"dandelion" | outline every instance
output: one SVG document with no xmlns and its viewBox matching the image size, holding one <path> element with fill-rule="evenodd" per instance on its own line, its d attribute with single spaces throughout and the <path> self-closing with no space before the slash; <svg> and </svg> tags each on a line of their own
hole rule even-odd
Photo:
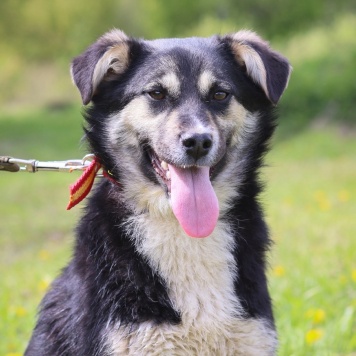
<svg viewBox="0 0 356 356">
<path fill-rule="evenodd" d="M 326 194 L 324 191 L 316 191 L 314 194 L 314 198 L 318 204 L 320 210 L 325 212 L 330 210 L 331 208 L 331 203 Z"/>
<path fill-rule="evenodd" d="M 308 345 L 311 345 L 315 343 L 321 339 L 323 335 L 323 331 L 320 329 L 312 329 L 308 331 L 305 336 L 305 340 Z"/>
<path fill-rule="evenodd" d="M 317 309 L 315 312 L 313 320 L 314 323 L 317 324 L 321 323 L 325 320 L 326 314 L 324 310 L 322 309 Z"/>
<path fill-rule="evenodd" d="M 48 251 L 43 249 L 39 251 L 38 255 L 40 259 L 40 260 L 45 261 L 49 259 L 50 255 Z"/>
<path fill-rule="evenodd" d="M 327 198 L 325 192 L 320 190 L 319 190 L 315 192 L 314 195 L 314 199 L 317 201 L 323 200 Z"/>
<path fill-rule="evenodd" d="M 283 266 L 279 265 L 277 266 L 275 266 L 272 271 L 273 275 L 277 277 L 281 277 L 285 275 L 285 268 Z"/>
<path fill-rule="evenodd" d="M 325 196 L 325 197 L 317 199 L 316 201 L 317 201 L 319 208 L 322 211 L 329 211 L 331 207 L 331 203 L 329 199 Z"/>
<path fill-rule="evenodd" d="M 324 310 L 320 308 L 316 309 L 310 309 L 306 312 L 306 316 L 307 318 L 312 320 L 313 324 L 318 324 L 323 323 L 326 317 L 326 314 Z"/>
<path fill-rule="evenodd" d="M 24 307 L 20 306 L 18 307 L 16 307 L 15 310 L 15 315 L 18 317 L 22 317 L 26 315 L 27 314 L 27 310 Z"/>
<path fill-rule="evenodd" d="M 329 200 L 325 199 L 325 200 L 319 202 L 319 206 L 320 210 L 325 212 L 330 210 L 331 208 L 331 204 Z"/>
<path fill-rule="evenodd" d="M 9 352 L 11 353 L 6 353 L 5 356 L 22 356 L 22 354 L 17 352 Z"/>
<path fill-rule="evenodd" d="M 351 275 L 352 280 L 355 282 L 356 282 L 356 269 L 353 269 Z"/>
<path fill-rule="evenodd" d="M 48 276 L 45 276 L 39 283 L 38 288 L 41 293 L 45 292 L 51 283 L 52 281 L 52 277 Z"/>
<path fill-rule="evenodd" d="M 345 202 L 349 201 L 350 197 L 350 195 L 348 191 L 346 190 L 342 190 L 338 192 L 338 197 L 339 201 L 344 203 Z"/>
</svg>

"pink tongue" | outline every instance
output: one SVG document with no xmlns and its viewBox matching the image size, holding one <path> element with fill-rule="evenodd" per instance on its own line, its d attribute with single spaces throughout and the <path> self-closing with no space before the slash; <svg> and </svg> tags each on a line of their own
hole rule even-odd
<svg viewBox="0 0 356 356">
<path fill-rule="evenodd" d="M 217 198 L 210 181 L 209 174 L 209 167 L 201 167 L 185 169 L 169 165 L 169 169 L 171 174 L 171 202 L 173 211 L 175 215 L 186 234 L 192 237 L 206 237 L 212 233 L 216 225 L 219 213 L 219 207 Z"/>
</svg>

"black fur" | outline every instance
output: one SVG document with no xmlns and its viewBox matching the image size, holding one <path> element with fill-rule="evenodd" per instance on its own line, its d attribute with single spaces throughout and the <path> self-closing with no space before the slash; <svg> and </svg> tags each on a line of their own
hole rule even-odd
<svg viewBox="0 0 356 356">
<path fill-rule="evenodd" d="M 42 302 L 38 321 L 25 355 L 29 356 L 82 355 L 107 355 L 103 339 L 106 327 L 119 323 L 133 331 L 142 322 L 177 324 L 181 323 L 181 315 L 173 307 L 168 295 L 167 287 L 161 277 L 137 251 L 134 243 L 123 224 L 133 212 L 122 198 L 123 186 L 109 180 L 101 180 L 88 200 L 86 209 L 76 231 L 77 240 L 71 261 L 54 283 Z M 245 318 L 261 318 L 269 322 L 272 329 L 274 322 L 265 273 L 266 265 L 266 255 L 270 242 L 258 196 L 262 188 L 258 175 L 269 140 L 275 128 L 275 114 L 273 102 L 277 101 L 286 84 L 286 62 L 278 57 L 283 63 L 276 83 L 270 84 L 272 99 L 268 98 L 259 85 L 249 78 L 243 66 L 236 62 L 233 51 L 230 46 L 231 38 L 215 38 L 208 40 L 195 39 L 189 42 L 162 40 L 154 45 L 162 51 L 154 53 L 144 41 L 128 39 L 129 54 L 129 68 L 116 80 L 102 81 L 94 93 L 87 76 L 90 71 L 90 79 L 96 62 L 112 43 L 106 39 L 90 47 L 82 56 L 74 60 L 73 75 L 82 94 L 84 103 L 93 102 L 84 114 L 87 122 L 86 135 L 92 152 L 97 156 L 104 167 L 119 183 L 125 173 L 116 163 L 111 153 L 107 151 L 104 139 L 106 118 L 113 113 L 120 112 L 131 100 L 141 94 L 138 82 L 145 82 L 150 77 L 159 76 L 160 66 L 152 73 L 152 63 L 159 62 L 162 55 L 174 56 L 183 76 L 193 76 L 200 66 L 207 63 L 228 78 L 231 84 L 231 94 L 250 112 L 260 116 L 258 128 L 243 152 L 247 163 L 239 192 L 239 199 L 232 204 L 230 210 L 222 218 L 232 223 L 236 245 L 234 256 L 239 274 L 235 279 L 235 291 L 245 311 Z M 183 88 L 183 99 L 170 101 L 169 105 L 172 110 L 189 101 L 189 93 L 197 89 L 189 85 Z M 159 184 L 149 165 L 148 157 L 142 152 L 140 169 L 153 181 Z M 212 179 L 221 173 L 229 159 L 225 156 L 216 164 L 212 174 Z M 263 46 L 256 44 L 257 50 L 268 65 L 275 60 L 275 56 L 271 59 Z M 224 114 L 226 105 L 214 103 L 209 107 L 213 115 Z M 157 102 L 152 109 L 158 112 L 162 109 Z M 196 108 L 203 104 L 196 103 Z M 273 71 L 268 75 L 275 76 Z"/>
</svg>

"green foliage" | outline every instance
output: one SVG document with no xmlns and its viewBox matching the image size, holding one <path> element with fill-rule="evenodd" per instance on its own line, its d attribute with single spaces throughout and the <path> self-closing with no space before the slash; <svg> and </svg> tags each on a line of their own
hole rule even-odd
<svg viewBox="0 0 356 356">
<path fill-rule="evenodd" d="M 85 1 L 53 0 L 49 1 L 43 0 L 6 0 L 0 2 L 0 37 L 5 40 L 1 45 L 12 53 L 16 53 L 28 60 L 40 60 L 49 59 L 54 60 L 60 57 L 77 54 L 85 46 L 112 26 L 115 21 L 116 15 L 115 7 L 117 7 L 115 0 L 93 1 L 89 3 Z"/>
<path fill-rule="evenodd" d="M 293 134 L 297 129 L 304 128 L 313 118 L 326 123 L 333 121 L 345 121 L 349 124 L 355 124 L 356 84 L 354 73 L 356 60 L 356 38 L 353 31 L 356 27 L 356 15 L 344 15 L 328 26 L 316 27 L 305 34 L 296 36 L 291 39 L 282 51 L 290 60 L 294 68 L 289 86 L 283 98 L 281 108 L 283 119 L 289 120 L 288 128 Z"/>
<path fill-rule="evenodd" d="M 252 28 L 269 38 L 285 38 L 297 32 L 302 32 L 316 25 L 328 24 L 335 18 L 335 14 L 341 15 L 356 8 L 354 1 L 348 0 L 317 0 L 309 1 L 279 0 L 272 2 L 265 0 L 219 0 L 198 0 L 194 1 L 186 0 L 168 2 L 163 0 L 110 0 L 92 1 L 78 0 L 74 2 L 69 0 L 5 0 L 0 2 L 0 36 L 3 40 L 0 48 L 13 53 L 17 53 L 29 60 L 57 59 L 59 57 L 75 55 L 102 33 L 114 27 L 121 28 L 136 36 L 157 37 L 195 35 L 195 31 L 210 19 L 214 26 L 210 29 L 206 27 L 205 35 L 210 35 L 227 27 L 232 30 L 248 27 Z"/>
<path fill-rule="evenodd" d="M 343 0 L 338 3 L 320 0 L 293 2 L 280 0 L 272 6 L 266 0 L 241 0 L 237 5 L 231 0 L 214 1 L 210 0 L 167 2 L 160 0 L 105 0 L 88 4 L 81 0 L 75 1 L 14 0 L 0 2 L 0 36 L 6 40 L 0 43 L 0 50 L 4 55 L 0 56 L 0 103 L 12 107 L 50 105 L 80 100 L 70 82 L 68 70 L 70 60 L 105 31 L 113 27 L 120 27 L 132 35 L 149 37 L 188 36 L 205 36 L 215 33 L 224 33 L 246 27 L 255 29 L 271 40 L 273 47 L 278 47 L 291 61 L 294 68 L 289 87 L 282 100 L 281 111 L 283 119 L 289 121 L 288 129 L 291 134 L 302 128 L 313 119 L 345 121 L 355 123 L 356 97 L 356 83 L 354 79 L 354 64 L 356 60 L 356 38 L 353 33 L 356 26 L 356 16 L 344 13 L 355 6 L 353 2 Z M 335 16 L 335 5 L 339 10 Z"/>
<path fill-rule="evenodd" d="M 236 0 L 200 0 L 194 1 L 184 0 L 177 2 L 169 2 L 162 0 L 135 0 L 136 16 L 141 19 L 139 28 L 145 36 L 161 37 L 189 35 L 194 36 L 198 27 L 208 19 L 214 19 L 215 28 L 206 29 L 205 36 L 217 32 L 228 24 L 230 31 L 245 27 L 252 28 L 269 38 L 285 38 L 294 33 L 304 31 L 318 24 L 327 24 L 335 17 L 335 13 L 341 14 L 355 8 L 355 4 L 349 0 L 343 0 L 336 2 L 329 0 L 297 1 L 289 0 L 277 0 L 272 3 L 266 0 Z M 130 23 L 128 28 L 135 33 L 136 23 Z M 145 17 L 141 18 L 144 12 Z"/>
<path fill-rule="evenodd" d="M 168 2 L 161 0 L 104 0 L 97 2 L 58 0 L 49 1 L 39 0 L 13 0 L 0 2 L 0 37 L 6 40 L 0 42 L 0 77 L 0 103 L 13 107 L 70 102 L 79 99 L 70 83 L 68 69 L 70 60 L 103 33 L 114 27 L 120 27 L 132 35 L 150 38 L 176 36 L 206 36 L 215 33 L 225 33 L 245 27 L 252 28 L 271 40 L 273 47 L 278 47 L 291 61 L 294 68 L 289 87 L 282 100 L 281 110 L 284 120 L 288 120 L 290 132 L 303 128 L 312 118 L 355 122 L 356 96 L 356 83 L 354 79 L 354 64 L 356 60 L 356 38 L 353 33 L 356 26 L 356 16 L 349 11 L 355 9 L 355 2 L 344 0 L 338 2 L 321 0 L 305 1 L 279 0 L 271 5 L 267 0 L 242 0 L 237 3 L 232 0 L 207 0 Z"/>
</svg>

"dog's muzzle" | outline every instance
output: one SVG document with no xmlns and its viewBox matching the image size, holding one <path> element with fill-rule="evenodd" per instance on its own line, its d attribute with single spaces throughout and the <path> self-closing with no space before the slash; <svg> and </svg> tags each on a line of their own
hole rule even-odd
<svg viewBox="0 0 356 356">
<path fill-rule="evenodd" d="M 210 151 L 213 144 L 212 137 L 211 135 L 206 133 L 202 134 L 190 134 L 188 133 L 181 136 L 181 142 L 184 148 L 187 155 L 193 158 L 197 161 L 201 158 L 207 155 Z"/>
</svg>

